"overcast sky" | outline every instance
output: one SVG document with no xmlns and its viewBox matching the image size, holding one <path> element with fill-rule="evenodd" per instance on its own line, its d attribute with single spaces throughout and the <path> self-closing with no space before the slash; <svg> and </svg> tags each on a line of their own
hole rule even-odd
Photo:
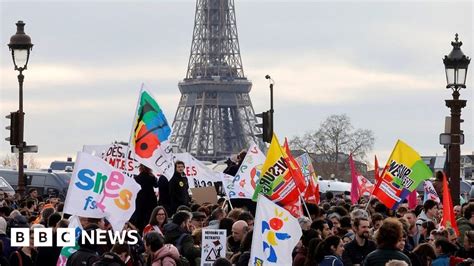
<svg viewBox="0 0 474 266">
<path fill-rule="evenodd" d="M 292 136 L 314 129 L 329 115 L 347 113 L 354 127 L 374 130 L 376 140 L 373 154 L 377 154 L 379 161 L 386 161 L 397 139 L 402 139 L 423 155 L 442 155 L 443 149 L 439 142 L 439 134 L 444 131 L 444 117 L 450 114 L 443 100 L 451 98 L 451 91 L 447 89 L 442 58 L 452 50 L 450 43 L 458 32 L 466 55 L 473 57 L 473 5 L 471 1 L 419 2 L 353 1 L 235 1 L 239 39 L 245 75 L 253 82 L 251 97 L 255 111 L 260 112 L 269 108 L 269 91 L 265 74 L 270 74 L 275 79 L 275 130 L 279 137 Z M 194 23 L 195 1 L 0 1 L 0 115 L 0 157 L 8 153 L 10 148 L 4 140 L 7 136 L 5 115 L 18 109 L 18 84 L 7 44 L 16 30 L 15 21 L 23 20 L 34 45 L 24 82 L 25 139 L 29 145 L 39 145 L 39 153 L 35 155 L 46 168 L 51 160 L 61 160 L 76 154 L 84 144 L 108 144 L 115 140 L 128 141 L 140 86 L 143 81 L 164 110 L 169 122 L 172 123 L 180 96 L 177 83 L 185 77 Z M 469 73 L 467 89 L 461 91 L 461 98 L 469 100 L 462 113 L 465 142 L 461 149 L 463 154 L 471 154 L 474 148 L 472 68 Z"/>
</svg>

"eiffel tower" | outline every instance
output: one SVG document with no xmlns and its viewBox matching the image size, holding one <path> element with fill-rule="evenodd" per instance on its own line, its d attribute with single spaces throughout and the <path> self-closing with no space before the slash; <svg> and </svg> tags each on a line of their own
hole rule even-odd
<svg viewBox="0 0 474 266">
<path fill-rule="evenodd" d="M 182 95 L 174 118 L 171 142 L 178 146 L 178 150 L 188 152 L 198 159 L 203 161 L 222 160 L 249 147 L 249 142 L 262 143 L 255 135 L 262 131 L 254 126 L 257 122 L 249 95 L 252 83 L 245 77 L 240 54 L 234 4 L 234 0 L 197 0 L 193 35 L 190 55 L 185 79 L 177 84 Z"/>
</svg>

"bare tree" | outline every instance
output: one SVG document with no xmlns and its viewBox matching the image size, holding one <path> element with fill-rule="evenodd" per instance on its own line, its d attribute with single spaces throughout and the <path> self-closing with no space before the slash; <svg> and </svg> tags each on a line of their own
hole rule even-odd
<svg viewBox="0 0 474 266">
<path fill-rule="evenodd" d="M 18 167 L 18 154 L 6 154 L 0 161 L 0 166 L 4 168 L 13 168 L 17 169 Z M 26 164 L 28 169 L 40 169 L 41 165 L 40 164 L 34 156 L 35 155 L 29 155 L 25 156 L 25 166 Z"/>
<path fill-rule="evenodd" d="M 323 161 L 320 165 L 319 173 L 328 176 L 333 173 L 337 178 L 340 170 L 346 169 L 347 155 L 352 153 L 354 160 L 364 160 L 368 152 L 372 151 L 375 139 L 372 131 L 367 129 L 354 129 L 349 118 L 345 113 L 341 115 L 332 115 L 322 122 L 319 129 L 311 132 L 307 132 L 302 136 L 296 136 L 290 142 L 295 149 L 300 149 L 308 153 L 316 161 Z M 319 159 L 314 158 L 317 155 Z"/>
</svg>

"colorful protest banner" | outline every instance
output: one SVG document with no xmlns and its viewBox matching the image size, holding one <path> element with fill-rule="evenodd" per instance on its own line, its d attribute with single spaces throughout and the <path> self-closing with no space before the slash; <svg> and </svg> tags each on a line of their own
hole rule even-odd
<svg viewBox="0 0 474 266">
<path fill-rule="evenodd" d="M 135 200 L 138 192 L 141 188 L 136 182 L 108 164 L 104 160 L 86 153 L 80 152 L 77 157 L 73 173 L 72 174 L 64 207 L 64 213 L 85 217 L 98 218 L 105 217 L 111 224 L 114 230 L 121 230 L 126 221 L 130 218 L 135 209 Z"/>
<path fill-rule="evenodd" d="M 257 185 L 253 196 L 253 200 L 257 199 L 259 194 L 261 193 L 267 196 L 268 198 L 282 206 L 289 204 L 293 204 L 300 196 L 290 171 L 285 161 L 284 155 L 281 147 L 275 134 L 274 134 L 269 148 L 265 162 L 262 169 L 262 174 Z"/>
<path fill-rule="evenodd" d="M 401 140 L 398 140 L 386 165 L 383 172 L 374 189 L 373 194 L 376 197 L 390 209 L 396 208 L 408 195 L 411 192 L 416 189 L 421 182 L 432 176 L 432 172 L 423 161 L 417 152 Z"/>
<path fill-rule="evenodd" d="M 213 182 L 218 182 L 222 180 L 221 174 L 212 170 L 208 167 L 202 162 L 198 160 L 188 153 L 178 153 L 174 155 L 174 161 L 180 161 L 184 162 L 185 166 L 185 170 L 184 172 L 188 179 L 189 187 L 192 188 L 205 187 L 214 186 Z"/>
<path fill-rule="evenodd" d="M 131 136 L 130 146 L 134 154 L 133 157 L 140 163 L 152 169 L 154 174 L 164 175 L 170 180 L 174 173 L 174 167 L 172 149 L 169 140 L 171 133 L 171 129 L 161 108 L 151 94 L 142 87 L 139 98 L 133 122 L 133 126 Z"/>
<path fill-rule="evenodd" d="M 318 179 L 310 158 L 309 154 L 305 153 L 295 158 L 298 163 L 305 178 L 305 180 L 308 185 L 304 194 L 304 200 L 309 203 L 318 204 L 320 200 L 319 189 Z"/>
<path fill-rule="evenodd" d="M 201 266 L 212 266 L 214 262 L 219 258 L 226 258 L 226 252 L 227 234 L 226 230 L 220 229 L 202 229 L 202 236 L 201 247 L 202 245 L 201 254 Z"/>
<path fill-rule="evenodd" d="M 431 181 L 427 180 L 425 181 L 424 182 L 424 196 L 423 203 L 430 199 L 436 201 L 434 202 L 440 203 L 440 199 Z"/>
<path fill-rule="evenodd" d="M 274 203 L 263 195 L 258 195 L 257 206 L 253 234 L 249 265 L 292 265 L 292 252 L 302 236 L 302 231 L 297 219 L 291 215 L 288 211 Z"/>
<path fill-rule="evenodd" d="M 252 143 L 250 147 L 247 152 L 245 157 L 235 176 L 225 175 L 223 177 L 223 184 L 227 194 L 231 198 L 247 198 L 251 199 L 255 191 L 256 186 L 264 163 L 266 158 L 264 154 L 258 147 L 255 143 Z"/>
</svg>

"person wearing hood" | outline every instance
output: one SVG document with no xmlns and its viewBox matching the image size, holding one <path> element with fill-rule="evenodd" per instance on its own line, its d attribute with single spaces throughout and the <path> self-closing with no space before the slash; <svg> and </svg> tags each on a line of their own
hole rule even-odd
<svg viewBox="0 0 474 266">
<path fill-rule="evenodd" d="M 200 258 L 201 252 L 199 246 L 195 245 L 191 232 L 193 231 L 191 221 L 192 214 L 187 211 L 179 211 L 172 217 L 172 222 L 167 224 L 164 229 L 165 243 L 174 245 L 178 249 L 179 253 L 183 256 L 189 261 L 192 266 L 196 265 L 196 259 Z"/>
<path fill-rule="evenodd" d="M 174 245 L 170 244 L 164 244 L 164 239 L 158 232 L 152 231 L 148 233 L 144 236 L 145 244 L 145 248 L 147 253 L 150 257 L 151 265 L 154 266 L 175 266 L 177 265 L 176 261 L 179 260 L 180 256 L 178 250 Z"/>
</svg>

